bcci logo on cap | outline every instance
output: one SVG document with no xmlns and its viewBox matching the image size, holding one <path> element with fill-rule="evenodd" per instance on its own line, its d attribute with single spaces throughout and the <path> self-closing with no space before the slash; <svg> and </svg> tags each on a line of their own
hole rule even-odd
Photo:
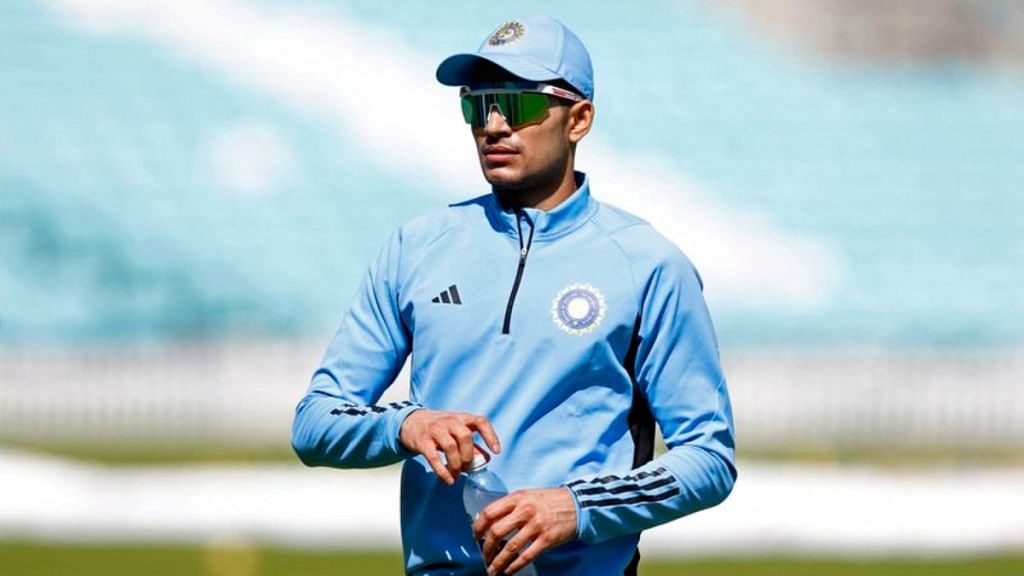
<svg viewBox="0 0 1024 576">
<path fill-rule="evenodd" d="M 573 284 L 560 291 L 553 300 L 551 312 L 553 319 L 560 329 L 572 335 L 581 335 L 589 333 L 599 326 L 605 315 L 606 309 L 604 297 L 597 288 L 587 284 Z"/>
<path fill-rule="evenodd" d="M 525 32 L 525 28 L 523 24 L 517 21 L 509 21 L 504 24 L 493 33 L 488 40 L 488 44 L 492 46 L 497 46 L 506 44 L 514 41 L 522 37 Z"/>
</svg>

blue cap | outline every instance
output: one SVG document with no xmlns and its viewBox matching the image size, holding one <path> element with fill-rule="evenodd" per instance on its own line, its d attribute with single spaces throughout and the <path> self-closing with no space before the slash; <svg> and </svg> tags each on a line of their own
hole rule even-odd
<svg viewBox="0 0 1024 576">
<path fill-rule="evenodd" d="M 441 63 L 436 72 L 437 80 L 445 85 L 460 86 L 486 79 L 487 68 L 493 69 L 492 64 L 522 79 L 539 82 L 563 79 L 588 99 L 593 100 L 594 93 L 592 65 L 588 52 L 578 37 L 558 20 L 545 16 L 530 16 L 506 21 L 485 38 L 475 53 L 463 53 L 450 56 Z"/>
</svg>

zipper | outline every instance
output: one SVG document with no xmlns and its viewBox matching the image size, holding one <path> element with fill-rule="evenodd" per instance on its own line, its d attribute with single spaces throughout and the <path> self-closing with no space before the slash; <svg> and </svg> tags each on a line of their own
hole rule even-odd
<svg viewBox="0 0 1024 576">
<path fill-rule="evenodd" d="M 509 334 L 510 328 L 511 317 L 513 306 L 521 281 L 527 258 L 532 241 L 534 230 L 534 225 L 530 221 L 530 232 L 529 239 L 524 247 L 520 218 L 521 211 L 516 208 L 516 213 L 518 236 L 520 247 L 519 257 L 516 275 L 508 300 L 506 308 L 502 333 Z"/>
</svg>

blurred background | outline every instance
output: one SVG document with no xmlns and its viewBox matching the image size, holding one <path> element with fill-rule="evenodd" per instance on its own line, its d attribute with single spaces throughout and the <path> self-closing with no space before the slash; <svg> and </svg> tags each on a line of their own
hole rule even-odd
<svg viewBox="0 0 1024 576">
<path fill-rule="evenodd" d="M 1024 562 L 1024 0 L 764 0 L 518 3 L 237 0 L 124 1 L 120 0 L 17 1 L 0 3 L 0 575 L 195 574 L 222 576 L 402 573 L 396 468 L 356 471 L 303 468 L 289 447 L 293 411 L 368 265 L 392 229 L 411 217 L 487 191 L 453 89 L 436 84 L 433 71 L 445 55 L 474 49 L 488 33 L 516 14 L 547 13 L 567 23 L 589 47 L 595 68 L 595 127 L 580 148 L 576 167 L 590 174 L 593 195 L 647 219 L 682 248 L 699 268 L 718 334 L 735 413 L 740 477 L 730 500 L 715 508 L 643 533 L 641 574 L 1022 574 Z M 385 398 L 404 398 L 409 377 L 403 372 Z"/>
</svg>

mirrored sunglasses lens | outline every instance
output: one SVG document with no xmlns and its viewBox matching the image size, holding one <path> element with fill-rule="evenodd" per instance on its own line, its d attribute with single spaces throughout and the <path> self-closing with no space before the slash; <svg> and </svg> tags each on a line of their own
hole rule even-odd
<svg viewBox="0 0 1024 576">
<path fill-rule="evenodd" d="M 548 109 L 549 101 L 548 96 L 542 93 L 528 92 L 520 95 L 519 104 L 519 114 L 521 119 L 521 123 L 526 123 L 533 122 L 542 118 L 546 115 Z"/>
<path fill-rule="evenodd" d="M 480 126 L 480 119 L 482 115 L 479 110 L 481 105 L 478 102 L 478 97 L 466 95 L 461 97 L 461 106 L 464 119 L 467 124 L 476 126 Z"/>
<path fill-rule="evenodd" d="M 524 92 L 520 93 L 468 95 L 462 97 L 462 108 L 465 121 L 473 126 L 480 127 L 486 126 L 492 107 L 496 105 L 500 114 L 504 117 L 509 126 L 514 127 L 527 123 L 533 122 L 544 117 L 548 108 L 548 99 L 546 95 L 539 93 Z"/>
</svg>

